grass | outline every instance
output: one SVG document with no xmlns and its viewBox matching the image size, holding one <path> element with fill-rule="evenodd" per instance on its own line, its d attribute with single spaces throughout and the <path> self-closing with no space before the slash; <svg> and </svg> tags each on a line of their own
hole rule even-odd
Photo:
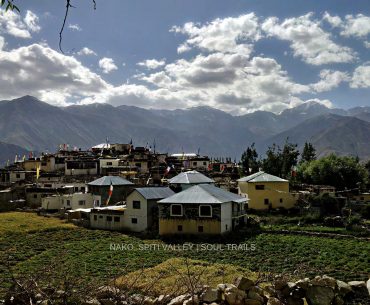
<svg viewBox="0 0 370 305">
<path fill-rule="evenodd" d="M 168 259 L 186 257 L 196 260 L 197 264 L 206 264 L 210 275 L 214 277 L 216 282 L 222 279 L 216 276 L 218 270 L 228 270 L 223 276 L 236 275 L 250 271 L 255 272 L 259 271 L 276 273 L 287 272 L 298 276 L 327 274 L 343 280 L 366 280 L 370 271 L 370 245 L 368 241 L 349 238 L 336 239 L 332 238 L 265 233 L 248 236 L 237 236 L 234 242 L 255 246 L 255 251 L 229 250 L 225 247 L 225 243 L 233 243 L 233 235 L 226 237 L 226 241 L 206 240 L 215 244 L 223 243 L 223 250 L 204 251 L 200 250 L 182 251 L 166 250 L 164 241 L 129 236 L 121 233 L 86 229 L 73 226 L 59 219 L 40 217 L 32 214 L 19 212 L 0 214 L 0 296 L 10 284 L 6 264 L 16 274 L 26 275 L 42 273 L 45 266 L 56 264 L 62 273 L 64 268 L 73 276 L 83 279 L 87 283 L 93 280 L 99 283 L 104 283 L 119 276 L 133 275 L 144 267 L 151 275 L 161 269 L 164 273 L 169 265 L 177 262 Z M 161 246 L 155 251 L 141 249 L 143 244 L 155 244 Z M 111 251 L 111 244 L 122 245 L 121 250 Z M 133 249 L 123 249 L 128 245 L 132 245 Z M 165 284 L 158 283 L 160 291 Z M 202 240 L 192 241 L 200 245 Z"/>
</svg>

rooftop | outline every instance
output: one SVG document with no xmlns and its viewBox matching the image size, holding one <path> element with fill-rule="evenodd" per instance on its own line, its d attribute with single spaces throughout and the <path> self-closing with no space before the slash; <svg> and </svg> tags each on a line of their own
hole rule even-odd
<svg viewBox="0 0 370 305">
<path fill-rule="evenodd" d="M 171 179 L 169 181 L 170 184 L 191 184 L 214 183 L 214 180 L 213 180 L 202 174 L 197 171 L 193 171 L 183 172 L 179 174 Z"/>
<path fill-rule="evenodd" d="M 169 197 L 175 194 L 169 187 L 144 187 L 142 188 L 135 188 L 135 190 L 139 192 L 144 198 L 148 200 L 153 199 L 160 199 Z"/>
<path fill-rule="evenodd" d="M 196 185 L 188 189 L 164 199 L 160 200 L 159 203 L 179 203 L 210 204 L 214 204 L 230 202 L 245 202 L 247 199 L 233 193 L 229 192 L 210 184 L 202 184 L 200 185 Z"/>
<path fill-rule="evenodd" d="M 118 185 L 116 186 L 123 185 L 133 185 L 133 183 L 121 177 L 117 176 L 106 176 L 102 177 L 89 183 L 88 184 L 88 185 L 93 186 L 109 186 L 112 184 L 113 186 Z"/>
<path fill-rule="evenodd" d="M 237 180 L 239 182 L 282 182 L 288 182 L 288 180 L 283 179 L 279 177 L 266 173 L 262 171 L 260 171 L 256 173 L 242 178 Z"/>
</svg>

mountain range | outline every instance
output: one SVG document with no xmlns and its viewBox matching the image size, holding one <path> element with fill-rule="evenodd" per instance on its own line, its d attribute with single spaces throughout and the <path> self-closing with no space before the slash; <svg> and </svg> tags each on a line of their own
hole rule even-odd
<svg viewBox="0 0 370 305">
<path fill-rule="evenodd" d="M 341 155 L 354 155 L 363 158 L 370 158 L 370 107 L 358 107 L 347 110 L 329 108 L 317 102 L 311 101 L 277 114 L 265 111 L 260 111 L 240 116 L 233 116 L 223 111 L 207 107 L 197 107 L 181 110 L 160 110 L 146 109 L 130 106 L 120 106 L 116 107 L 106 104 L 77 105 L 66 107 L 57 107 L 43 102 L 29 95 L 9 101 L 0 101 L 0 142 L 0 150 L 6 143 L 19 146 L 8 149 L 31 151 L 55 151 L 60 144 L 67 143 L 73 146 L 85 148 L 104 142 L 108 138 L 110 143 L 127 143 L 132 139 L 135 146 L 155 145 L 157 151 L 168 152 L 197 152 L 199 148 L 201 154 L 217 157 L 224 156 L 238 159 L 247 146 L 254 142 L 260 154 L 264 153 L 267 147 L 274 143 L 282 145 L 287 138 L 301 147 L 307 140 L 316 147 L 319 157 L 332 152 Z"/>
</svg>

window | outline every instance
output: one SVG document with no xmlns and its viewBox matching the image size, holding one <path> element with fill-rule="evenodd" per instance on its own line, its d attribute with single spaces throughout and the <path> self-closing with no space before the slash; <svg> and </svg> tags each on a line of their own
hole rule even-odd
<svg viewBox="0 0 370 305">
<path fill-rule="evenodd" d="M 200 205 L 199 208 L 199 216 L 202 217 L 212 217 L 212 207 L 209 205 Z"/>
<path fill-rule="evenodd" d="M 280 203 L 283 203 L 283 198 L 280 198 Z"/>
<path fill-rule="evenodd" d="M 207 164 L 207 162 L 203 162 L 203 165 L 206 166 Z"/>
<path fill-rule="evenodd" d="M 94 215 L 94 221 L 97 221 L 97 215 Z"/>
<path fill-rule="evenodd" d="M 100 201 L 99 200 L 95 200 L 96 206 L 99 206 L 100 205 Z"/>
<path fill-rule="evenodd" d="M 140 209 L 140 201 L 133 201 L 133 209 Z"/>
<path fill-rule="evenodd" d="M 79 200 L 78 202 L 79 206 L 81 206 L 85 205 L 85 200 Z"/>
<path fill-rule="evenodd" d="M 363 201 L 364 201 L 364 197 L 360 197 L 360 200 Z"/>
<path fill-rule="evenodd" d="M 84 193 L 85 193 L 85 187 L 81 187 L 81 192 Z"/>
<path fill-rule="evenodd" d="M 107 166 L 112 166 L 112 162 L 107 162 Z"/>
<path fill-rule="evenodd" d="M 197 162 L 193 162 L 193 166 L 197 166 Z"/>
<path fill-rule="evenodd" d="M 183 216 L 183 208 L 181 204 L 172 204 L 170 208 L 170 215 L 173 216 Z"/>
<path fill-rule="evenodd" d="M 35 195 L 34 193 L 33 198 L 37 198 L 38 197 L 36 193 Z"/>
<path fill-rule="evenodd" d="M 78 192 L 78 187 L 74 187 L 74 191 L 77 192 Z"/>
<path fill-rule="evenodd" d="M 69 206 L 70 206 L 70 200 L 66 200 L 66 205 Z"/>
<path fill-rule="evenodd" d="M 109 223 L 110 222 L 112 221 L 112 216 L 107 216 L 106 219 Z"/>
<path fill-rule="evenodd" d="M 226 223 L 225 228 L 226 232 L 228 229 L 228 225 Z"/>
<path fill-rule="evenodd" d="M 255 189 L 258 190 L 264 190 L 265 189 L 265 185 L 255 185 Z"/>
<path fill-rule="evenodd" d="M 120 222 L 120 217 L 119 216 L 115 216 L 114 218 L 114 222 Z"/>
<path fill-rule="evenodd" d="M 198 232 L 201 233 L 204 231 L 204 230 L 203 226 L 198 226 Z"/>
<path fill-rule="evenodd" d="M 104 217 L 101 215 L 99 215 L 99 219 L 102 219 Z"/>
<path fill-rule="evenodd" d="M 178 228 L 177 228 L 179 232 L 182 232 L 183 230 L 183 226 L 182 225 L 178 225 Z"/>
<path fill-rule="evenodd" d="M 131 218 L 131 223 L 133 224 L 137 224 L 138 222 L 137 218 Z"/>
<path fill-rule="evenodd" d="M 269 205 L 269 199 L 264 199 L 264 203 L 265 205 Z"/>
<path fill-rule="evenodd" d="M 16 174 L 16 178 L 20 179 L 18 178 L 20 178 L 20 174 Z"/>
</svg>

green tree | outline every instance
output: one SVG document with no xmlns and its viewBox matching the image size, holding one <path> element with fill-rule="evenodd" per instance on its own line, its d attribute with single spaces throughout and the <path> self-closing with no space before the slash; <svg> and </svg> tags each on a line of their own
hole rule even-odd
<svg viewBox="0 0 370 305">
<path fill-rule="evenodd" d="M 301 159 L 300 163 L 306 162 L 310 162 L 314 160 L 316 160 L 316 150 L 312 144 L 308 142 L 305 142 L 303 150 L 301 155 Z"/>
<path fill-rule="evenodd" d="M 281 170 L 282 168 L 282 162 L 281 155 L 282 155 L 280 147 L 274 143 L 273 145 L 269 147 L 266 153 L 266 157 L 262 161 L 262 169 L 266 172 L 273 175 L 280 176 L 281 176 L 282 172 Z"/>
<path fill-rule="evenodd" d="M 364 166 L 360 164 L 359 160 L 354 157 L 340 157 L 332 154 L 323 158 L 309 162 L 303 163 L 298 170 L 298 176 L 301 180 L 301 182 L 305 183 L 323 185 L 330 185 L 335 187 L 339 190 L 350 189 L 365 185 L 368 177 L 368 174 Z"/>
<path fill-rule="evenodd" d="M 258 172 L 260 164 L 259 163 L 258 158 L 258 154 L 255 148 L 255 143 L 254 143 L 249 147 L 247 147 L 246 151 L 243 152 L 241 159 L 241 163 L 243 171 L 243 174 L 249 175 Z"/>
</svg>

